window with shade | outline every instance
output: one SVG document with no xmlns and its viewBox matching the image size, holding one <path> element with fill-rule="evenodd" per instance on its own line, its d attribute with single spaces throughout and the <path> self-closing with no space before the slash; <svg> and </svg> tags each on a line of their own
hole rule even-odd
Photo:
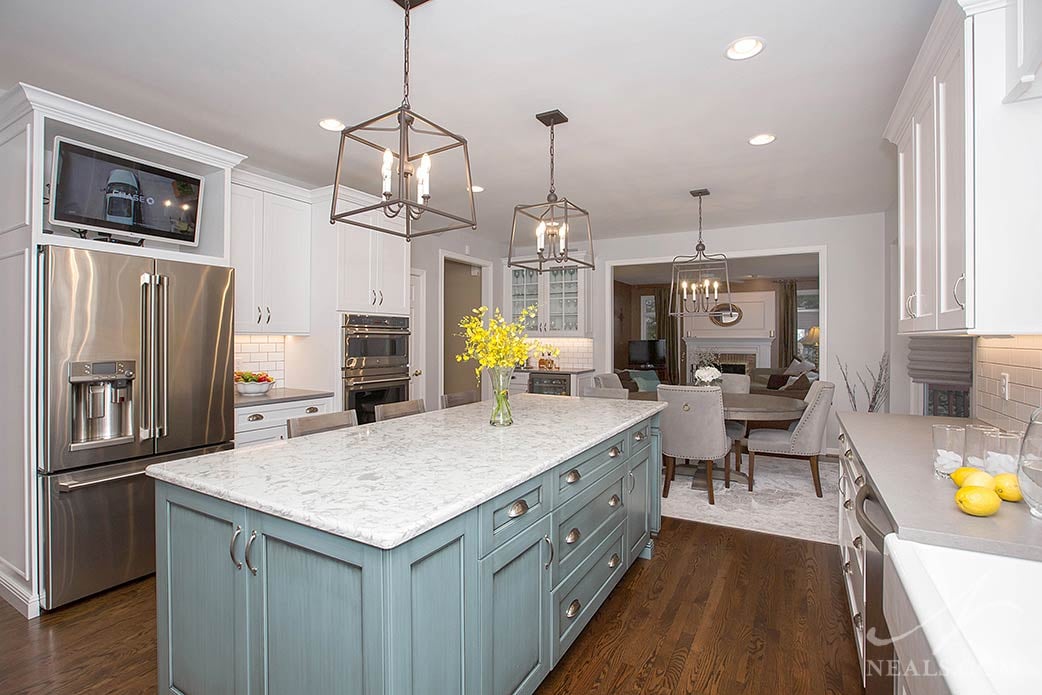
<svg viewBox="0 0 1042 695">
<path fill-rule="evenodd" d="M 913 336 L 909 342 L 909 355 L 908 372 L 913 382 L 923 387 L 924 416 L 970 417 L 972 410 L 971 396 L 973 376 L 973 338 L 963 337 Z"/>
</svg>

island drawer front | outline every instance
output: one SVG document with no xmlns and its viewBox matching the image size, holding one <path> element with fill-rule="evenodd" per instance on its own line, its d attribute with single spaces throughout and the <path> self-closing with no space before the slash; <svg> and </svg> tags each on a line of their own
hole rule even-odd
<svg viewBox="0 0 1042 695">
<path fill-rule="evenodd" d="M 552 592 L 552 611 L 553 663 L 556 664 L 578 636 L 625 573 L 626 567 L 624 560 L 624 524 L 620 524 L 609 533 L 571 576 Z"/>
<path fill-rule="evenodd" d="M 243 432 L 260 429 L 285 426 L 288 419 L 303 417 L 315 414 L 331 412 L 332 398 L 318 399 L 268 405 L 259 405 L 255 407 L 244 406 L 235 409 L 235 430 L 237 434 Z"/>
<path fill-rule="evenodd" d="M 646 421 L 640 425 L 630 429 L 627 439 L 629 449 L 628 453 L 632 456 L 651 444 L 651 428 L 650 421 Z"/>
<path fill-rule="evenodd" d="M 495 549 L 501 546 L 537 522 L 551 510 L 551 493 L 554 477 L 553 471 L 549 471 L 480 505 L 478 515 L 479 540 L 478 545 L 479 556 L 483 557 Z"/>
<path fill-rule="evenodd" d="M 579 494 L 627 459 L 629 435 L 625 433 L 617 435 L 576 459 L 556 467 L 557 498 L 555 508 Z"/>
<path fill-rule="evenodd" d="M 575 570 L 594 550 L 606 533 L 620 522 L 625 520 L 624 489 L 627 478 L 627 466 L 620 466 L 596 484 L 554 511 L 553 538 L 555 553 L 552 570 L 552 584 L 556 585 Z"/>
</svg>

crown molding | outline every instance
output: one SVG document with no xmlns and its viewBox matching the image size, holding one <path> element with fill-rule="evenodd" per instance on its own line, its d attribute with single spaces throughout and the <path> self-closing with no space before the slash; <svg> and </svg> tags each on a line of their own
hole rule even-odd
<svg viewBox="0 0 1042 695">
<path fill-rule="evenodd" d="M 962 9 L 966 16 L 972 16 L 986 11 L 990 11 L 1007 7 L 1010 0 L 956 0 Z"/>
<path fill-rule="evenodd" d="M 231 173 L 231 179 L 232 183 L 259 190 L 308 203 L 312 201 L 311 193 L 308 189 L 281 181 L 259 173 L 239 168 L 234 168 Z"/>
</svg>

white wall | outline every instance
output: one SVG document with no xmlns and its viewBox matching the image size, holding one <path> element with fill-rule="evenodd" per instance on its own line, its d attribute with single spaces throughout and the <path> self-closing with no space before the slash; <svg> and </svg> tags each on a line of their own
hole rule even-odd
<svg viewBox="0 0 1042 695">
<path fill-rule="evenodd" d="M 876 365 L 887 346 L 885 305 L 887 296 L 885 257 L 885 216 L 883 212 L 853 216 L 796 221 L 711 230 L 704 233 L 708 251 L 747 255 L 751 253 L 824 247 L 826 262 L 825 274 L 821 278 L 826 324 L 823 328 L 822 377 L 836 383 L 835 410 L 851 410 L 836 364 L 837 356 L 853 370 Z M 594 342 L 594 363 L 597 369 L 611 370 L 611 344 L 608 338 L 607 305 L 611 298 L 610 283 L 606 282 L 608 261 L 647 259 L 657 261 L 682 253 L 692 253 L 698 236 L 691 232 L 597 240 L 597 270 L 593 272 L 590 320 Z M 834 422 L 826 445 L 833 446 L 837 427 Z"/>
</svg>

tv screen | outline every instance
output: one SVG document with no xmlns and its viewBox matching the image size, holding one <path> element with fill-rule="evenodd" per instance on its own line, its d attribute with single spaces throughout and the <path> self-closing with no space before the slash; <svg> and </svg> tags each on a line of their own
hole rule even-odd
<svg viewBox="0 0 1042 695">
<path fill-rule="evenodd" d="M 650 365 L 661 365 L 665 364 L 667 358 L 666 351 L 666 340 L 631 340 L 629 343 L 629 360 L 630 364 Z"/>
<path fill-rule="evenodd" d="M 154 238 L 191 246 L 198 246 L 198 226 L 203 185 L 202 178 L 187 173 L 169 169 L 58 137 L 55 141 L 50 220 L 54 224 L 137 238 Z"/>
</svg>

